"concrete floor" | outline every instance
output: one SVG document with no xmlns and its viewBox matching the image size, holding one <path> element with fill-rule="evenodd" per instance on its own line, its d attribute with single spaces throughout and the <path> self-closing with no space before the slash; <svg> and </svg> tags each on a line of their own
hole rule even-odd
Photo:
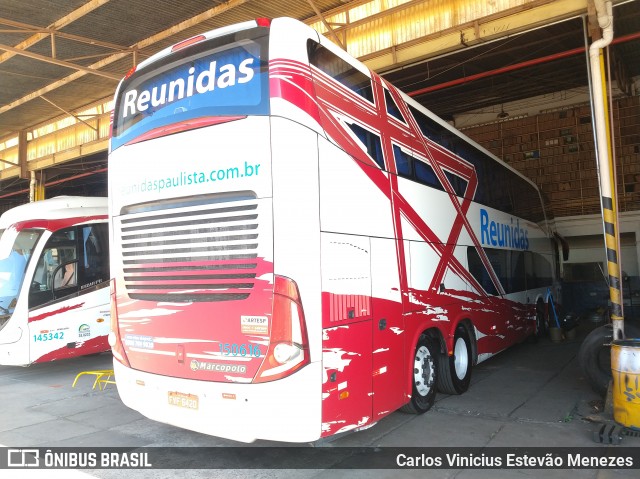
<svg viewBox="0 0 640 479">
<path fill-rule="evenodd" d="M 640 438 L 624 437 L 620 446 L 595 443 L 592 434 L 603 423 L 615 424 L 612 417 L 603 411 L 603 401 L 593 392 L 583 376 L 576 359 L 581 340 L 587 332 L 581 328 L 576 339 L 559 343 L 544 338 L 536 344 L 526 343 L 520 344 L 481 364 L 473 372 L 472 384 L 468 392 L 459 396 L 438 395 L 434 408 L 424 415 L 416 416 L 395 412 L 366 431 L 344 435 L 317 445 L 324 448 L 355 446 L 410 448 L 459 447 L 588 447 L 611 448 L 640 446 Z M 0 367 L 0 445 L 14 447 L 98 447 L 187 446 L 191 447 L 236 446 L 240 444 L 154 422 L 127 408 L 121 403 L 115 386 L 111 385 L 104 390 L 92 389 L 93 377 L 82 377 L 74 389 L 70 386 L 79 371 L 111 368 L 111 355 L 102 355 L 33 366 L 26 368 Z M 287 470 L 210 469 L 206 470 L 116 470 L 98 469 L 83 472 L 70 470 L 1 471 L 2 478 L 87 478 L 172 478 L 176 477 L 211 478 L 260 477 L 339 478 L 431 477 L 436 478 L 567 478 L 639 478 L 640 470 L 598 470 L 594 469 L 554 470 L 531 469 L 521 470 L 488 469 L 376 470 L 317 469 Z M 272 446 L 265 442 L 258 442 L 251 447 Z"/>
</svg>

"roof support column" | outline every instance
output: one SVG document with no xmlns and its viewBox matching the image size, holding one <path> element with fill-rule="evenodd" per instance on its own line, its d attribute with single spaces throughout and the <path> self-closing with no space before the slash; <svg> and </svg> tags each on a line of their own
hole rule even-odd
<svg viewBox="0 0 640 479">
<path fill-rule="evenodd" d="M 619 231 L 619 227 L 615 175 L 615 167 L 613 163 L 609 119 L 606 98 L 606 79 L 604 73 L 603 49 L 610 44 L 613 37 L 613 17 L 611 0 L 593 0 L 596 9 L 598 23 L 602 31 L 602 38 L 593 42 L 589 48 L 589 52 L 591 83 L 592 107 L 596 141 L 596 157 L 598 165 L 603 222 L 611 308 L 611 316 L 613 328 L 613 340 L 624 339 L 624 327 Z"/>
<path fill-rule="evenodd" d="M 19 177 L 22 179 L 30 179 L 28 170 L 27 157 L 27 130 L 21 130 L 18 135 L 18 164 L 20 168 L 20 173 Z"/>
</svg>

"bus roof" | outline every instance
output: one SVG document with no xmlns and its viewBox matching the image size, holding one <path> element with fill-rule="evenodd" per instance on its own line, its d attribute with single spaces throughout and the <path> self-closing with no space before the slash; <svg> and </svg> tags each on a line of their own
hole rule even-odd
<svg viewBox="0 0 640 479">
<path fill-rule="evenodd" d="M 53 198 L 29 203 L 15 207 L 7 211 L 0 216 L 0 229 L 6 228 L 12 224 L 23 221 L 40 219 L 45 220 L 80 217 L 107 215 L 108 211 L 108 203 L 106 197 L 89 197 L 67 196 L 60 196 Z"/>
<path fill-rule="evenodd" d="M 202 40 L 209 39 L 243 30 L 260 26 L 260 24 L 256 19 L 234 24 L 210 30 L 167 47 L 141 62 L 135 67 L 135 71 L 139 71 L 144 68 L 162 58 L 172 53 L 176 48 L 183 44 L 188 44 Z"/>
</svg>

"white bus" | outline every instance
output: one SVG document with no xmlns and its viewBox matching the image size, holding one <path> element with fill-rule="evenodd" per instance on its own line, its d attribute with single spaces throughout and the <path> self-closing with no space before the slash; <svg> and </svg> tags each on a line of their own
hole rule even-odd
<svg viewBox="0 0 640 479">
<path fill-rule="evenodd" d="M 117 388 L 124 403 L 152 419 L 212 435 L 248 442 L 258 439 L 303 442 L 370 426 L 397 409 L 423 414 L 433 403 L 436 392 L 461 393 L 468 389 L 473 365 L 544 329 L 548 291 L 554 279 L 554 253 L 539 192 L 532 183 L 308 27 L 290 18 L 246 22 L 208 32 L 167 48 L 143 62 L 120 83 L 116 92 L 109 164 L 112 294 L 112 347 Z"/>
<path fill-rule="evenodd" d="M 22 366 L 101 352 L 110 350 L 107 339 L 110 327 L 109 288 L 109 256 L 107 198 L 59 196 L 55 198 L 26 204 L 7 210 L 0 218 L 0 364 Z"/>
</svg>

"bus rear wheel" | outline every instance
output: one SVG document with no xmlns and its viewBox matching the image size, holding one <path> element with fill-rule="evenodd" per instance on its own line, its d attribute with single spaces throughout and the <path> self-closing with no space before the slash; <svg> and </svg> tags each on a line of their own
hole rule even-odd
<svg viewBox="0 0 640 479">
<path fill-rule="evenodd" d="M 453 355 L 449 356 L 444 355 L 439 362 L 438 390 L 445 394 L 461 394 L 467 391 L 470 384 L 473 361 L 471 341 L 468 330 L 463 324 L 457 326 L 454 337 L 454 348 Z"/>
<path fill-rule="evenodd" d="M 548 329 L 548 323 L 547 318 L 544 312 L 544 308 L 542 304 L 538 304 L 536 308 L 536 327 L 535 338 L 538 339 L 543 337 L 547 335 Z"/>
<path fill-rule="evenodd" d="M 401 408 L 401 411 L 413 414 L 422 414 L 428 411 L 432 406 L 435 400 L 438 370 L 437 363 L 437 349 L 432 339 L 422 334 L 416 346 L 413 363 L 411 364 L 412 370 L 412 393 L 411 400 Z"/>
</svg>

